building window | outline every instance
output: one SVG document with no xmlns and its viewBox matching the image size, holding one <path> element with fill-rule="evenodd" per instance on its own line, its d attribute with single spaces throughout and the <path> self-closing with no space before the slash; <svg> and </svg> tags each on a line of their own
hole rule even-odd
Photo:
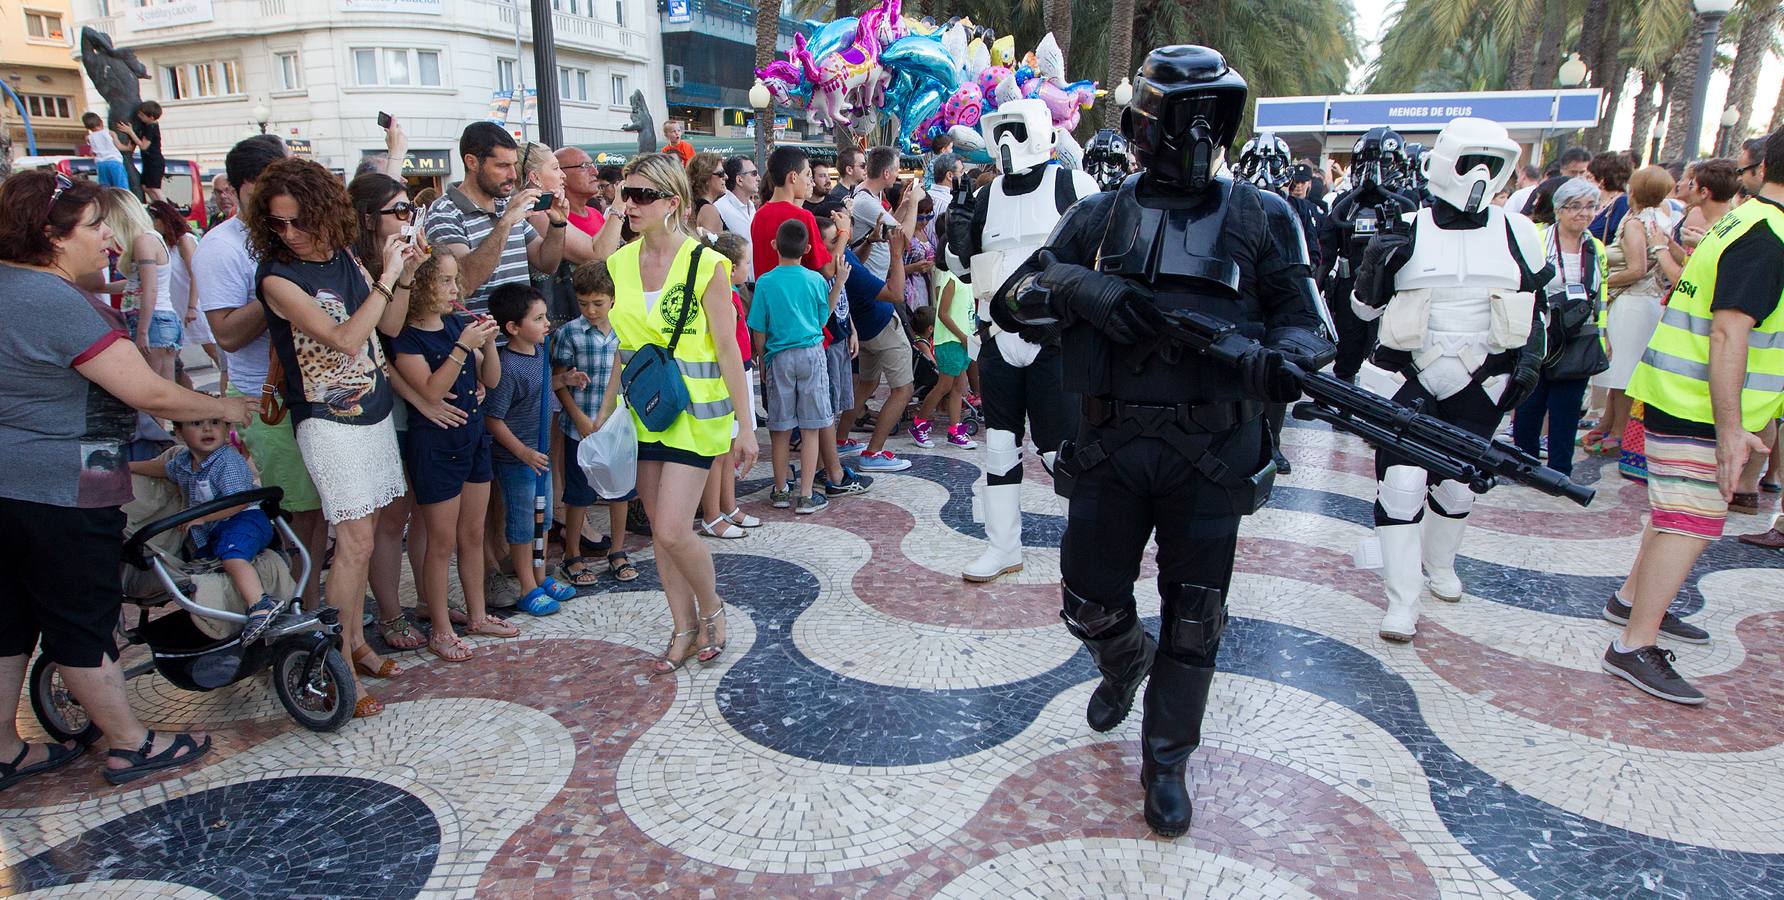
<svg viewBox="0 0 1784 900">
<path fill-rule="evenodd" d="M 515 60 L 499 58 L 496 61 L 496 90 L 505 93 L 512 93 L 516 88 L 516 65 Z"/>
<path fill-rule="evenodd" d="M 241 95 L 244 91 L 238 60 L 204 62 L 164 65 L 160 66 L 163 100 L 180 100 Z"/>
<path fill-rule="evenodd" d="M 275 53 L 275 67 L 279 90 L 286 91 L 297 90 L 303 88 L 299 54 L 295 51 Z"/>
<path fill-rule="evenodd" d="M 415 50 L 404 48 L 363 48 L 353 50 L 355 85 L 363 87 L 388 85 L 437 87 L 443 85 L 440 53 L 436 50 Z"/>
<path fill-rule="evenodd" d="M 630 101 L 629 97 L 630 92 L 626 75 L 611 75 L 611 95 L 610 102 L 617 106 L 627 105 Z"/>
<path fill-rule="evenodd" d="M 614 23 L 621 26 L 626 26 L 626 7 L 625 0 L 614 0 Z"/>
<path fill-rule="evenodd" d="M 589 90 L 590 71 L 581 68 L 558 66 L 559 94 L 561 99 L 586 102 L 590 99 Z"/>
<path fill-rule="evenodd" d="M 64 96 L 21 94 L 28 112 L 34 118 L 48 118 L 67 119 L 71 118 L 71 98 Z"/>
<path fill-rule="evenodd" d="M 27 37 L 34 42 L 68 43 L 67 37 L 63 27 L 61 15 L 55 12 L 40 11 L 28 9 L 24 11 Z"/>
</svg>

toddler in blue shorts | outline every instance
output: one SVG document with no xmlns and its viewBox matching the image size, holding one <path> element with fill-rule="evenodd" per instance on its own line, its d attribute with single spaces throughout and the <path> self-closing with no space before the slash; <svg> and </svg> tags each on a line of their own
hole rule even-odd
<svg viewBox="0 0 1784 900">
<path fill-rule="evenodd" d="M 258 505 L 223 510 L 186 525 L 199 559 L 217 558 L 247 606 L 247 621 L 240 636 L 243 645 L 254 642 L 264 633 L 277 614 L 280 602 L 266 593 L 252 561 L 273 542 L 273 526 Z M 184 445 L 163 463 L 153 459 L 129 464 L 133 474 L 170 479 L 180 488 L 188 508 L 258 487 L 246 458 L 236 448 L 226 442 L 228 427 L 220 418 L 176 423 L 176 434 Z"/>
</svg>

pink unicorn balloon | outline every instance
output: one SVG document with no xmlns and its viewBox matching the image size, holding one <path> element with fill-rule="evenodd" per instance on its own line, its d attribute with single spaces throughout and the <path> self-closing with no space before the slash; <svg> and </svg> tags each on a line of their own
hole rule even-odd
<svg viewBox="0 0 1784 900">
<path fill-rule="evenodd" d="M 860 16 L 854 41 L 850 45 L 818 59 L 813 58 L 802 35 L 795 35 L 795 46 L 789 55 L 800 64 L 804 77 L 814 86 L 807 118 L 827 129 L 852 123 L 851 108 L 858 110 L 875 109 L 882 101 L 890 77 L 879 65 L 878 58 L 882 49 L 907 33 L 901 17 L 901 0 L 885 0 Z"/>
</svg>

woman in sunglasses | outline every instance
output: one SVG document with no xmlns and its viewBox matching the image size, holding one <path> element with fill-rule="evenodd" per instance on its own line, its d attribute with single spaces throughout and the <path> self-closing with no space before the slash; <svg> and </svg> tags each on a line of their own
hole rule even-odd
<svg viewBox="0 0 1784 900">
<path fill-rule="evenodd" d="M 370 589 L 378 607 L 377 623 L 384 642 L 396 650 L 416 650 L 426 645 L 426 638 L 406 617 L 400 599 L 401 562 L 407 533 L 407 549 L 421 609 L 427 605 L 421 571 L 426 552 L 427 534 L 421 516 L 412 516 L 411 490 L 390 503 L 379 514 L 369 573 Z M 365 173 L 354 178 L 347 188 L 359 229 L 352 252 L 374 280 L 383 276 L 383 249 L 391 239 L 401 239 L 407 226 L 415 226 L 418 249 L 425 236 L 421 235 L 423 207 L 412 202 L 403 183 L 384 173 Z M 468 420 L 465 413 L 451 402 L 427 401 L 392 365 L 387 371 L 392 389 L 405 402 L 392 405 L 392 421 L 398 435 L 399 446 L 403 446 L 411 410 L 444 429 L 460 427 Z M 464 619 L 462 599 L 453 609 L 454 618 Z M 387 359 L 392 357 L 389 342 L 381 338 Z"/>
<path fill-rule="evenodd" d="M 279 386 L 305 466 L 317 488 L 326 520 L 335 527 L 336 545 L 326 599 L 340 611 L 344 652 L 350 655 L 357 672 L 385 679 L 401 672 L 393 662 L 381 658 L 365 643 L 361 615 L 378 512 L 406 492 L 391 411 L 393 403 L 384 351 L 375 333 L 394 338 L 405 325 L 409 292 L 419 255 L 413 243 L 396 234 L 382 246 L 380 274 L 374 279 L 349 251 L 359 229 L 347 191 L 326 168 L 305 159 L 286 158 L 269 165 L 256 181 L 247 216 L 250 244 L 260 263 L 256 281 L 259 298 L 266 308 L 269 337 L 282 375 Z M 354 715 L 375 715 L 383 706 L 363 691 Z"/>
<path fill-rule="evenodd" d="M 0 698 L 0 789 L 75 761 L 83 752 L 67 744 L 25 744 L 13 724 L 28 660 L 38 648 L 59 666 L 64 684 L 105 734 L 105 776 L 115 784 L 196 760 L 209 750 L 205 735 L 149 732 L 132 713 L 124 691 L 114 634 L 119 616 L 118 576 L 126 518 L 120 507 L 133 498 L 124 446 L 132 438 L 137 411 L 172 420 L 218 419 L 246 424 L 251 403 L 245 398 L 217 398 L 195 393 L 154 375 L 113 309 L 76 287 L 103 282 L 113 235 L 105 223 L 101 184 L 40 171 L 15 174 L 0 187 L 0 339 L 0 454 L 9 468 L 0 482 L 0 680 L 11 686 Z"/>
<path fill-rule="evenodd" d="M 624 169 L 620 209 L 640 239 L 620 248 L 607 260 L 616 291 L 610 319 L 621 343 L 620 360 L 627 361 L 647 343 L 667 347 L 675 333 L 673 354 L 691 402 L 664 431 L 652 431 L 632 412 L 639 439 L 637 491 L 651 521 L 658 525 L 653 534 L 663 585 L 674 623 L 670 646 L 656 664 L 658 673 L 673 673 L 693 655 L 704 664 L 718 659 L 726 643 L 724 603 L 717 593 L 712 555 L 689 527 L 715 459 L 736 452 L 740 473 L 753 468 L 759 450 L 752 422 L 737 428 L 734 408 L 749 408 L 727 266 L 721 253 L 706 249 L 686 232 L 685 219 L 692 192 L 679 159 L 661 153 L 636 156 Z M 600 417 L 604 423 L 620 393 L 624 365 L 614 367 Z"/>
</svg>

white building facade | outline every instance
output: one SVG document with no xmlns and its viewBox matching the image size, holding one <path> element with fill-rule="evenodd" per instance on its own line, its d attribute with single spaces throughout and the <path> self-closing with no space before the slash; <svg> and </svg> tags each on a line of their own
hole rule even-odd
<svg viewBox="0 0 1784 900">
<path fill-rule="evenodd" d="M 350 176 L 365 154 L 384 151 L 384 135 L 376 116 L 387 111 L 399 121 L 409 138 L 408 173 L 422 183 L 463 177 L 455 145 L 468 122 L 491 118 L 494 92 L 536 87 L 528 7 L 509 0 L 74 0 L 75 29 L 88 25 L 111 34 L 115 46 L 134 50 L 150 74 L 141 94 L 165 107 L 161 126 L 167 158 L 197 160 L 205 171 L 221 170 L 226 151 L 243 136 L 262 130 L 255 113 L 265 111 L 265 130 L 285 138 L 297 152 Z M 641 88 L 658 122 L 665 109 L 659 21 L 654 0 L 551 0 L 565 145 L 628 140 L 631 92 Z M 106 106 L 89 85 L 89 100 L 97 110 Z M 525 125 L 527 136 L 537 138 L 536 117 Z M 511 129 L 522 125 L 518 108 L 510 116 Z"/>
</svg>

